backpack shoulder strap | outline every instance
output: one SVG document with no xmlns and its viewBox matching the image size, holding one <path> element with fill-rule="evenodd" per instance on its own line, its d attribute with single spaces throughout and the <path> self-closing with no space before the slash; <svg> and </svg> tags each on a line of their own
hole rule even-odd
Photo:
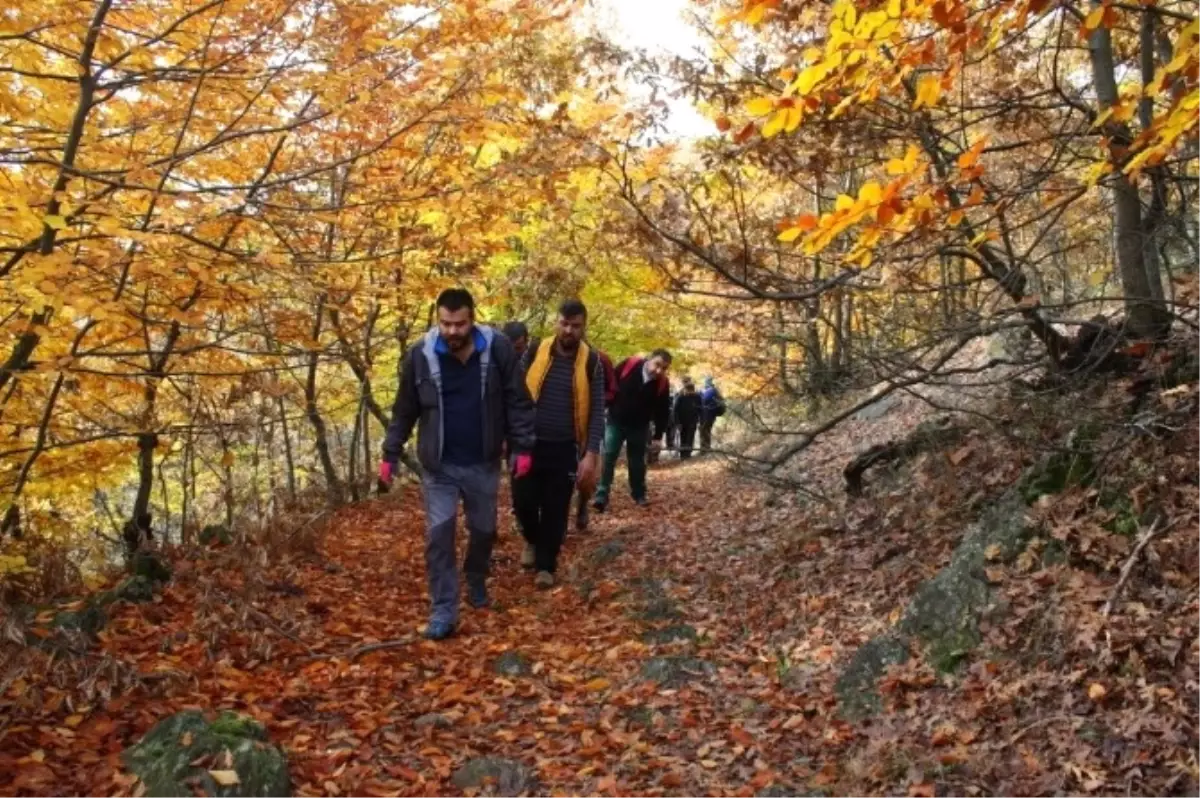
<svg viewBox="0 0 1200 798">
<path fill-rule="evenodd" d="M 630 357 L 625 362 L 621 370 L 620 377 L 623 380 L 629 376 L 634 370 L 642 365 L 643 361 L 641 357 Z"/>
<path fill-rule="evenodd" d="M 475 328 L 481 333 L 484 341 L 484 345 L 480 353 L 481 396 L 486 397 L 487 393 L 489 366 L 492 358 L 492 347 L 495 336 L 495 332 L 492 327 L 484 325 L 480 325 Z"/>
</svg>

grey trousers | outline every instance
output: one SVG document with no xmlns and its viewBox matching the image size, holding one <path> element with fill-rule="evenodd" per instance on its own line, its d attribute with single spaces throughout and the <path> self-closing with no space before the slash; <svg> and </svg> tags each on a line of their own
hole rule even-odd
<svg viewBox="0 0 1200 798">
<path fill-rule="evenodd" d="M 463 569 L 468 580 L 485 579 L 489 571 L 497 524 L 497 505 L 500 471 L 499 463 L 486 463 L 473 466 L 442 465 L 440 472 L 426 471 L 421 483 L 426 515 L 426 543 L 425 554 L 428 585 L 432 607 L 431 620 L 457 623 L 459 606 L 459 580 L 456 559 L 456 528 L 458 504 L 461 497 L 469 538 Z"/>
</svg>

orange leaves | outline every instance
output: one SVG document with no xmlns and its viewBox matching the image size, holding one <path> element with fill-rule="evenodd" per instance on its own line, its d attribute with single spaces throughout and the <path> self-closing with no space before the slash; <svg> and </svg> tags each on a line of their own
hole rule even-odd
<svg viewBox="0 0 1200 798">
<path fill-rule="evenodd" d="M 978 139 L 969 149 L 958 156 L 956 163 L 960 170 L 969 170 L 974 168 L 977 164 L 988 142 L 988 137 L 984 136 Z"/>
<path fill-rule="evenodd" d="M 1116 26 L 1119 19 L 1116 9 L 1108 1 L 1095 6 L 1087 15 L 1081 26 L 1081 35 L 1085 38 L 1100 27 L 1111 29 Z"/>
</svg>

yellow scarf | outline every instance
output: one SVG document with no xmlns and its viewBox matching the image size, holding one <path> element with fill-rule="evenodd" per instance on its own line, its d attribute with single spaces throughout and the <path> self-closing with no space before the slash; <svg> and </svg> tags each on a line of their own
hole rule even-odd
<svg viewBox="0 0 1200 798">
<path fill-rule="evenodd" d="M 581 447 L 587 444 L 590 397 L 589 376 L 587 371 L 590 349 L 586 343 L 580 342 L 574 363 L 573 392 L 574 415 L 576 439 Z M 543 384 L 550 367 L 554 340 L 544 340 L 540 343 L 526 375 L 527 387 L 534 401 L 537 401 Z"/>
</svg>

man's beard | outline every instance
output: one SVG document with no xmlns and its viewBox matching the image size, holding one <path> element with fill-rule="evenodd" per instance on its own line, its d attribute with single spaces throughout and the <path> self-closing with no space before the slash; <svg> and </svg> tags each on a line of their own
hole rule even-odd
<svg viewBox="0 0 1200 798">
<path fill-rule="evenodd" d="M 446 338 L 447 346 L 453 351 L 458 351 L 464 348 L 468 342 L 469 337 L 465 335 L 460 336 L 450 336 Z"/>
<path fill-rule="evenodd" d="M 574 352 L 578 349 L 580 341 L 574 338 L 558 337 L 558 346 L 563 352 L 570 353 Z"/>
</svg>

